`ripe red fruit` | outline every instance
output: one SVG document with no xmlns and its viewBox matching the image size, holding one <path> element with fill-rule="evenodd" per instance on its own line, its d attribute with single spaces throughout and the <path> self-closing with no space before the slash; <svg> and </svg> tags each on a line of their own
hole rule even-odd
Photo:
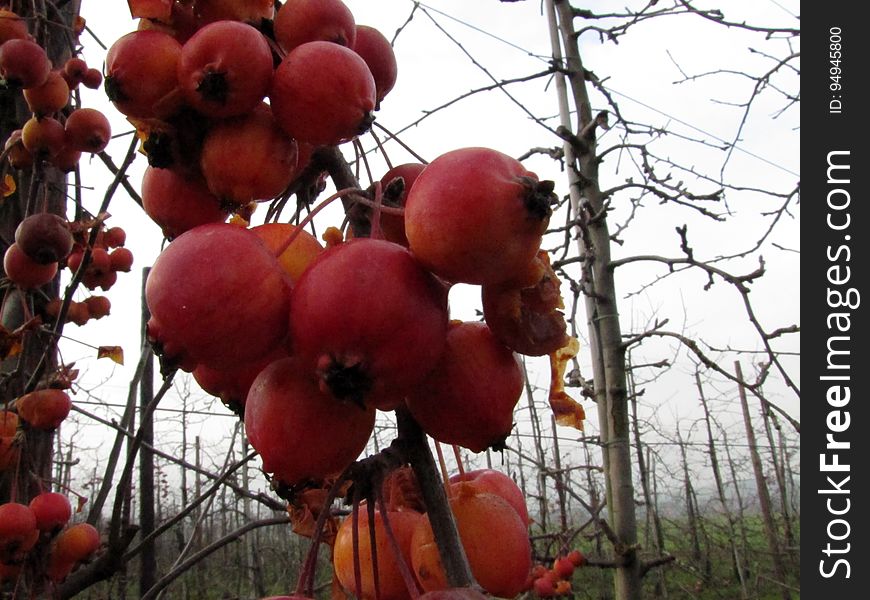
<svg viewBox="0 0 870 600">
<path fill-rule="evenodd" d="M 35 157 L 48 158 L 54 157 L 60 153 L 65 144 L 65 133 L 64 126 L 56 119 L 52 117 L 46 117 L 38 118 L 34 115 L 22 126 L 22 142 L 25 148 Z"/>
<path fill-rule="evenodd" d="M 85 560 L 95 553 L 100 547 L 100 535 L 97 529 L 88 523 L 79 523 L 69 527 L 58 534 L 51 553 L 61 562 L 79 562 Z"/>
<path fill-rule="evenodd" d="M 531 569 L 531 550 L 526 527 L 514 509 L 503 499 L 497 495 L 481 492 L 472 486 L 459 483 L 460 489 L 450 500 L 450 504 L 462 544 L 466 552 L 472 573 L 477 581 L 488 593 L 501 598 L 512 598 L 525 589 L 527 576 Z M 444 589 L 448 587 L 431 526 L 428 519 L 423 519 L 417 526 L 412 538 L 411 548 L 413 568 L 422 587 L 427 591 Z"/>
<path fill-rule="evenodd" d="M 70 85 L 70 87 L 74 87 L 82 82 L 87 73 L 89 68 L 85 60 L 79 57 L 71 57 L 65 63 L 62 71 Z"/>
<path fill-rule="evenodd" d="M 111 304 L 109 299 L 104 296 L 90 296 L 84 300 L 84 304 L 87 305 L 89 317 L 95 319 L 99 319 L 109 315 L 110 314 Z"/>
<path fill-rule="evenodd" d="M 89 68 L 82 79 L 81 82 L 84 86 L 90 89 L 99 89 L 103 83 L 103 76 L 100 70 L 93 68 Z"/>
<path fill-rule="evenodd" d="M 11 39 L 0 45 L 0 78 L 5 79 L 8 85 L 16 86 L 26 89 L 42 85 L 48 77 L 51 71 L 51 63 L 42 47 L 35 42 L 28 39 Z"/>
<path fill-rule="evenodd" d="M 288 53 L 302 44 L 313 41 L 325 41 L 349 47 L 353 46 L 356 34 L 354 17 L 349 8 L 340 0 L 287 0 L 277 12 L 274 23 L 275 37 L 282 48 Z"/>
<path fill-rule="evenodd" d="M 91 318 L 89 306 L 86 303 L 73 301 L 71 302 L 67 311 L 66 320 L 67 322 L 71 322 L 79 326 L 85 325 Z"/>
<path fill-rule="evenodd" d="M 68 394 L 62 390 L 51 388 L 34 391 L 17 398 L 15 405 L 20 418 L 27 422 L 32 428 L 48 431 L 55 430 L 68 415 L 71 409 L 72 403 Z"/>
<path fill-rule="evenodd" d="M 67 221 L 55 213 L 43 212 L 26 217 L 17 227 L 15 233 L 15 241 L 26 255 L 43 266 L 60 261 L 67 257 L 71 251 L 74 243 Z"/>
<path fill-rule="evenodd" d="M 25 89 L 23 94 L 29 109 L 38 116 L 50 115 L 64 108 L 68 104 L 70 88 L 60 71 L 51 71 L 42 85 Z"/>
<path fill-rule="evenodd" d="M 555 559 L 553 565 L 552 570 L 556 577 L 560 579 L 569 579 L 572 577 L 575 567 L 571 560 L 563 556 Z"/>
<path fill-rule="evenodd" d="M 257 237 L 249 231 L 229 224 L 207 224 L 191 229 L 174 240 L 155 261 L 146 284 L 146 300 L 152 316 L 148 326 L 150 338 L 161 344 L 167 358 L 189 358 L 216 368 L 226 368 L 235 364 L 254 361 L 268 354 L 282 342 L 287 332 L 287 314 L 289 310 L 290 283 L 277 261 Z"/>
<path fill-rule="evenodd" d="M 501 496 L 515 509 L 522 520 L 527 526 L 530 522 L 525 497 L 519 486 L 508 475 L 496 470 L 487 468 L 468 471 L 451 476 L 449 480 L 451 484 L 461 482 L 475 486 L 481 491 L 495 494 Z"/>
<path fill-rule="evenodd" d="M 375 28 L 364 25 L 356 25 L 356 37 L 352 49 L 363 58 L 370 70 L 376 85 L 376 96 L 378 105 L 395 85 L 397 78 L 397 67 L 396 58 L 392 46 L 385 36 Z"/>
<path fill-rule="evenodd" d="M 128 272 L 131 270 L 134 259 L 133 252 L 126 248 L 116 248 L 109 254 L 110 262 L 110 267 L 112 271 L 121 272 Z"/>
<path fill-rule="evenodd" d="M 51 164 L 55 166 L 59 170 L 65 173 L 69 173 L 75 170 L 80 160 L 82 152 L 79 150 L 64 145 L 58 154 L 50 159 Z"/>
<path fill-rule="evenodd" d="M 252 201 L 271 199 L 283 192 L 294 178 L 297 172 L 297 143 L 278 128 L 268 105 L 261 103 L 255 109 L 242 116 L 226 120 L 213 126 L 209 131 L 203 143 L 200 161 L 201 170 L 211 193 L 226 202 L 243 205 Z"/>
<path fill-rule="evenodd" d="M 317 379 L 294 358 L 287 358 L 272 363 L 261 372 L 253 382 L 246 401 L 244 418 L 246 431 L 252 446 L 259 452 L 263 461 L 263 469 L 285 483 L 292 485 L 309 479 L 318 480 L 340 473 L 363 451 L 374 426 L 375 410 L 342 402 L 320 391 Z"/>
<path fill-rule="evenodd" d="M 525 169 L 520 162 L 498 151 L 486 148 L 472 147 L 451 151 L 436 158 L 416 180 L 407 200 L 405 210 L 405 227 L 411 250 L 424 265 L 448 281 L 481 284 L 498 283 L 512 279 L 529 269 L 536 255 L 549 220 L 553 186 L 552 182 L 539 182 L 535 174 Z"/>
<path fill-rule="evenodd" d="M 57 275 L 58 263 L 41 264 L 33 260 L 22 250 L 18 244 L 13 243 L 8 248 L 4 256 L 3 265 L 6 276 L 15 284 L 22 289 L 33 289 L 49 283 Z"/>
<path fill-rule="evenodd" d="M 556 595 L 555 585 L 552 579 L 545 577 L 540 577 L 535 579 L 533 585 L 533 591 L 538 597 L 545 598 L 550 598 Z"/>
<path fill-rule="evenodd" d="M 315 41 L 300 45 L 288 54 L 276 70 L 270 95 L 273 113 L 278 124 L 294 139 L 316 145 L 335 145 L 350 140 L 368 130 L 372 122 L 376 99 L 375 82 L 368 67 L 360 56 L 347 48 L 329 42 Z"/>
<path fill-rule="evenodd" d="M 228 212 L 222 208 L 219 200 L 208 189 L 203 179 L 182 175 L 171 169 L 156 168 L 148 166 L 143 176 L 141 195 L 144 209 L 147 215 L 159 226 L 166 237 L 172 239 L 201 224 L 223 222 L 227 217 Z"/>
<path fill-rule="evenodd" d="M 410 596 L 399 567 L 400 559 L 410 566 L 411 556 L 411 539 L 418 522 L 424 517 L 420 513 L 408 510 L 402 511 L 388 511 L 387 518 L 401 554 L 397 557 L 387 535 L 386 526 L 380 510 L 376 511 L 373 526 L 368 521 L 365 504 L 361 504 L 358 525 L 359 546 L 358 559 L 361 569 L 361 590 L 356 587 L 354 572 L 353 519 L 349 516 L 342 521 L 337 533 L 333 550 L 333 563 L 336 576 L 344 589 L 353 594 L 358 598 L 373 599 L 377 596 L 382 600 L 405 600 Z M 377 560 L 378 590 L 379 596 L 375 594 L 374 575 L 374 556 Z M 374 554 L 372 550 L 370 531 L 373 527 L 375 535 Z"/>
<path fill-rule="evenodd" d="M 20 561 L 24 556 L 35 544 L 38 539 L 39 532 L 33 512 L 29 507 L 23 504 L 12 502 L 8 502 L 0 505 L 0 563 L 14 563 Z"/>
<path fill-rule="evenodd" d="M 253 382 L 262 370 L 276 360 L 287 357 L 287 353 L 284 348 L 280 347 L 268 355 L 252 362 L 239 364 L 223 369 L 214 369 L 202 364 L 198 365 L 192 372 L 193 377 L 204 391 L 220 399 L 226 406 L 239 415 L 243 415 L 248 393 Z"/>
<path fill-rule="evenodd" d="M 448 330 L 445 348 L 440 360 L 434 368 L 406 398 L 408 408 L 425 432 L 438 441 L 462 446 L 478 453 L 491 447 L 499 447 L 510 433 L 513 425 L 513 410 L 522 394 L 523 378 L 521 367 L 514 353 L 497 341 L 485 324 L 477 322 L 453 322 Z"/>
<path fill-rule="evenodd" d="M 26 22 L 15 13 L 3 7 L 0 11 L 0 45 L 11 39 L 26 39 L 29 34 L 27 27 Z"/>
<path fill-rule="evenodd" d="M 405 163 L 392 168 L 380 180 L 383 196 L 382 200 L 384 205 L 389 207 L 404 208 L 407 196 L 416 179 L 426 166 L 421 163 Z M 408 242 L 405 233 L 404 216 L 382 213 L 380 219 L 380 225 L 385 239 L 408 247 Z"/>
<path fill-rule="evenodd" d="M 178 41 L 168 34 L 153 30 L 137 30 L 120 37 L 110 48 L 106 56 L 106 72 L 105 87 L 107 95 L 119 111 L 126 116 L 142 118 L 165 118 L 176 112 L 181 104 L 181 93 L 178 85 L 177 70 L 182 47 Z"/>
<path fill-rule="evenodd" d="M 102 151 L 108 144 L 111 138 L 111 126 L 104 114 L 98 110 L 90 108 L 78 108 L 70 113 L 65 123 L 66 145 L 74 149 L 84 152 L 97 153 Z"/>
<path fill-rule="evenodd" d="M 45 532 L 53 532 L 65 526 L 71 517 L 72 511 L 69 499 L 65 495 L 54 492 L 42 492 L 34 497 L 30 502 L 29 506 L 33 512 L 36 519 L 36 525 L 39 530 Z"/>
<path fill-rule="evenodd" d="M 103 243 L 109 248 L 123 247 L 126 242 L 126 233 L 124 229 L 118 226 L 114 226 L 106 230 L 103 236 Z"/>
<path fill-rule="evenodd" d="M 19 424 L 19 419 L 17 414 L 9 410 L 0 410 L 0 436 L 9 437 L 13 436 L 16 434 Z"/>
<path fill-rule="evenodd" d="M 178 80 L 187 102 L 196 110 L 210 117 L 223 118 L 247 113 L 260 103 L 269 90 L 273 72 L 273 63 L 271 50 L 264 36 L 252 26 L 236 21 L 217 21 L 204 26 L 199 30 L 183 45 L 178 66 Z"/>
<path fill-rule="evenodd" d="M 316 367 L 323 388 L 338 398 L 374 405 L 379 408 L 392 407 L 431 370 L 443 350 L 447 324 L 446 296 L 441 285 L 415 261 L 406 248 L 383 240 L 359 238 L 328 249 L 312 262 L 294 288 L 290 314 L 291 339 L 295 353 L 307 364 Z"/>
<path fill-rule="evenodd" d="M 586 558 L 582 552 L 578 550 L 571 550 L 566 556 L 571 563 L 576 567 L 583 567 L 586 563 Z"/>
<path fill-rule="evenodd" d="M 195 9 L 200 22 L 205 23 L 222 20 L 229 20 L 259 23 L 263 19 L 272 19 L 274 15 L 274 0 L 196 0 Z"/>
</svg>

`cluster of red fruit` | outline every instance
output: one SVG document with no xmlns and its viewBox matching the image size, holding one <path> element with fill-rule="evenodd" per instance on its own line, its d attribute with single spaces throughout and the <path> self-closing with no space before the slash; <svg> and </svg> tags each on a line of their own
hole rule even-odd
<svg viewBox="0 0 870 600">
<path fill-rule="evenodd" d="M 586 564 L 586 558 L 580 550 L 572 550 L 566 554 L 558 557 L 554 560 L 552 569 L 540 564 L 534 566 L 529 576 L 528 585 L 537 597 L 544 598 L 569 595 L 572 593 L 572 577 L 575 569 Z"/>
<path fill-rule="evenodd" d="M 49 164 L 65 172 L 73 171 L 83 152 L 97 153 L 105 148 L 112 136 L 109 121 L 100 111 L 90 108 L 69 108 L 70 92 L 80 84 L 96 89 L 102 84 L 102 72 L 89 66 L 81 58 L 73 57 L 57 68 L 51 63 L 44 49 L 31 37 L 24 20 L 10 10 L 0 9 L 0 77 L 8 88 L 23 90 L 23 96 L 33 116 L 18 130 L 14 131 L 5 142 L 5 154 L 12 168 L 23 169 L 32 167 L 35 161 Z"/>
<path fill-rule="evenodd" d="M 340 144 L 353 138 L 370 127 L 375 108 L 396 82 L 396 60 L 388 40 L 374 28 L 356 24 L 351 11 L 339 0 L 288 0 L 275 12 L 272 0 L 160 2 L 130 1 L 133 17 L 141 17 L 139 29 L 119 38 L 107 53 L 105 89 L 112 102 L 139 130 L 150 165 L 143 180 L 142 199 L 145 212 L 160 226 L 167 237 L 174 238 L 195 225 L 224 221 L 230 212 L 245 212 L 251 202 L 270 200 L 283 193 L 303 171 L 315 146 Z"/>
<path fill-rule="evenodd" d="M 81 563 L 90 559 L 100 547 L 101 542 L 99 532 L 89 523 L 68 524 L 72 513 L 70 502 L 65 495 L 54 492 L 42 492 L 34 497 L 28 505 L 15 502 L 0 504 L 0 581 L 15 581 L 29 559 L 43 560 L 47 553 L 47 566 L 39 571 L 55 583 L 62 581 Z"/>
</svg>

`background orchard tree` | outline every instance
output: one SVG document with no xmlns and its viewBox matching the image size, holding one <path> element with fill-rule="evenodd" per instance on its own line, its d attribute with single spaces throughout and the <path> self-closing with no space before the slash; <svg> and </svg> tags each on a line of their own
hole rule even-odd
<svg viewBox="0 0 870 600">
<path fill-rule="evenodd" d="M 319 148 L 303 176 L 244 218 L 298 222 L 334 189 L 366 188 L 395 163 L 439 156 L 460 146 L 489 146 L 521 159 L 526 167 L 554 182 L 557 201 L 543 245 L 560 280 L 569 333 L 579 339 L 579 354 L 567 353 L 568 371 L 552 377 L 547 357 L 525 358 L 526 396 L 513 415 L 516 423 L 504 453 L 448 453 L 443 462 L 455 468 L 493 466 L 510 473 L 527 497 L 533 560 L 547 567 L 573 549 L 583 549 L 589 569 L 566 571 L 560 591 L 582 598 L 709 597 L 725 585 L 743 597 L 788 596 L 799 582 L 792 553 L 799 537 L 792 453 L 799 446 L 795 221 L 799 190 L 793 152 L 799 93 L 799 29 L 787 7 L 761 13 L 756 5 L 709 9 L 696 2 L 635 2 L 616 11 L 606 2 L 483 3 L 461 7 L 394 0 L 387 15 L 361 2 L 346 2 L 361 23 L 363 15 L 390 39 L 399 57 L 399 77 L 391 96 L 382 97 L 374 128 L 356 142 Z M 77 355 L 73 416 L 54 434 L 23 428 L 16 438 L 25 460 L 3 479 L 3 501 L 32 497 L 40 485 L 88 499 L 74 520 L 91 522 L 102 534 L 102 550 L 56 587 L 58 597 L 107 593 L 115 597 L 203 597 L 207 588 L 247 598 L 288 591 L 306 566 L 306 541 L 289 532 L 286 500 L 269 488 L 236 418 L 188 376 L 167 368 L 155 375 L 138 277 L 122 274 L 113 317 L 78 330 L 58 347 L 65 319 L 15 331 L 57 297 L 62 316 L 84 303 L 85 267 L 73 278 L 69 272 L 33 293 L 5 286 L 3 322 L 12 349 L 3 369 L 3 399 L 13 401 Z M 142 215 L 144 160 L 131 124 L 83 81 L 66 107 L 97 106 L 109 116 L 116 136 L 107 148 L 66 175 L 50 165 L 22 169 L 3 164 L 18 188 L 0 204 L 4 252 L 20 220 L 42 208 L 86 223 L 91 242 L 111 224 L 126 227 L 139 266 L 151 263 L 164 243 L 162 233 Z M 10 3 L 57 67 L 75 52 L 99 66 L 115 39 L 136 27 L 124 5 L 108 27 L 96 13 L 119 8 L 51 1 Z M 380 414 L 365 454 L 387 456 L 398 432 L 429 496 L 425 503 L 443 518 L 435 528 L 454 585 L 474 584 L 455 535 L 429 445 L 413 420 L 401 412 Z M 315 237 L 347 218 L 358 237 L 369 232 L 371 212 L 358 210 L 346 195 L 307 225 Z M 20 91 L 8 86 L 1 93 L 4 141 L 32 115 Z M 482 308 L 479 288 L 459 285 L 450 294 L 456 317 L 479 321 Z M 123 344 L 127 349 L 127 368 L 103 369 L 83 342 L 96 346 Z M 584 435 L 563 425 L 578 416 L 561 387 L 583 400 L 588 416 Z M 12 584 L 38 592 L 45 581 L 35 567 Z M 163 18 L 170 2 L 144 2 L 154 17 Z M 451 78 L 439 78 L 445 59 L 456 57 Z M 318 584 L 330 581 L 331 565 L 322 564 Z M 250 3 L 258 19 L 270 2 Z M 135 343 L 119 339 L 124 320 Z M 705 112 L 719 121 L 696 127 Z M 716 555 L 734 570 L 717 570 Z M 277 44 L 288 43 L 276 21 Z M 759 497 L 761 520 L 755 520 L 754 497 Z M 271 158 L 249 153 L 254 165 Z M 725 51 L 689 52 L 708 45 Z M 82 32 L 80 10 L 90 26 Z"/>
</svg>

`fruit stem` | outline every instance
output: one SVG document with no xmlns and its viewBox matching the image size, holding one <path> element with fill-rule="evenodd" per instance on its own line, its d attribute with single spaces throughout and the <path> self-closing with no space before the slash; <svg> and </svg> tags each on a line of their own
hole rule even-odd
<svg viewBox="0 0 870 600">
<path fill-rule="evenodd" d="M 335 481 L 330 488 L 322 508 L 315 525 L 312 543 L 298 578 L 295 594 L 299 596 L 303 596 L 307 587 L 313 592 L 313 584 L 319 547 L 327 519 L 331 513 L 330 509 L 341 488 L 346 478 L 346 470 Z"/>
<path fill-rule="evenodd" d="M 378 486 L 375 491 L 377 506 L 382 518 L 386 534 L 393 553 L 397 558 L 397 565 L 408 592 L 412 600 L 416 600 L 420 597 L 420 592 L 413 575 L 404 557 L 396 538 L 388 516 L 388 511 L 384 501 L 382 487 Z"/>
<path fill-rule="evenodd" d="M 462 463 L 461 450 L 459 446 L 453 443 L 452 447 L 457 465 L 457 469 L 460 477 L 464 476 L 465 472 L 464 467 Z"/>
<path fill-rule="evenodd" d="M 287 239 L 278 249 L 275 255 L 280 256 L 283 254 L 301 232 L 313 219 L 318 213 L 335 200 L 343 197 L 352 193 L 361 193 L 362 190 L 355 188 L 343 188 L 321 202 L 310 211 L 302 221 L 297 225 L 295 230 L 289 235 Z"/>
</svg>

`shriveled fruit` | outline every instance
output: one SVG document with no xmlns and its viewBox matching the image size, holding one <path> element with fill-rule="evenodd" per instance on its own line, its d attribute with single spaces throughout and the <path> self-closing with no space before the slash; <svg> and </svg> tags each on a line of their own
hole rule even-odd
<svg viewBox="0 0 870 600">
<path fill-rule="evenodd" d="M 64 218 L 53 213 L 45 212 L 32 215 L 22 220 L 15 232 L 15 241 L 26 255 L 43 266 L 60 261 L 67 257 L 72 250 L 74 241 L 67 222 Z"/>
<path fill-rule="evenodd" d="M 523 591 L 531 565 L 531 550 L 526 527 L 514 509 L 502 498 L 493 494 L 479 492 L 475 487 L 459 483 L 460 489 L 450 500 L 450 504 L 462 544 L 467 556 L 472 573 L 479 584 L 490 594 L 503 598 L 511 598 Z M 429 520 L 424 518 L 416 527 L 411 544 L 412 565 L 419 582 L 425 591 L 442 590 L 448 587 L 447 581 Z"/>
<path fill-rule="evenodd" d="M 62 390 L 49 388 L 28 393 L 18 398 L 15 403 L 19 416 L 33 428 L 49 431 L 56 429 L 68 415 L 71 409 L 72 403 L 68 394 Z"/>
<path fill-rule="evenodd" d="M 460 445 L 475 452 L 480 452 L 491 447 L 499 447 L 510 433 L 513 423 L 513 410 L 522 394 L 523 386 L 522 370 L 514 353 L 496 340 L 487 326 L 478 322 L 453 322 L 448 330 L 444 352 L 436 366 L 416 388 L 406 396 L 407 406 L 424 431 L 440 442 Z"/>
<path fill-rule="evenodd" d="M 406 248 L 383 240 L 359 238 L 328 249 L 317 258 L 302 275 L 294 289 L 290 315 L 291 337 L 295 353 L 306 363 L 316 368 L 324 389 L 336 397 L 383 408 L 392 407 L 431 370 L 443 350 L 447 324 L 446 296 L 441 285 L 415 261 Z"/>
<path fill-rule="evenodd" d="M 385 36 L 378 30 L 373 27 L 357 24 L 355 41 L 352 47 L 354 51 L 362 57 L 368 66 L 375 81 L 377 101 L 379 104 L 395 85 L 397 78 L 397 62 L 392 46 Z"/>
<path fill-rule="evenodd" d="M 349 8 L 340 0 L 287 0 L 277 12 L 274 25 L 276 38 L 281 47 L 288 53 L 301 44 L 313 41 L 326 41 L 345 46 L 352 47 L 355 41 L 355 20 Z"/>
<path fill-rule="evenodd" d="M 57 275 L 58 263 L 41 264 L 33 260 L 18 245 L 14 243 L 8 247 L 4 256 L 3 265 L 6 276 L 15 284 L 23 289 L 33 289 L 49 283 Z"/>
<path fill-rule="evenodd" d="M 269 90 L 273 72 L 273 63 L 271 50 L 264 36 L 254 27 L 242 22 L 222 20 L 211 23 L 201 28 L 183 45 L 178 65 L 178 80 L 187 102 L 198 111 L 210 117 L 223 118 L 247 113 L 260 103 Z"/>
<path fill-rule="evenodd" d="M 155 261 L 146 284 L 145 297 L 152 316 L 148 326 L 150 338 L 162 345 L 166 358 L 188 358 L 215 368 L 225 368 L 235 364 L 257 360 L 272 351 L 283 341 L 287 331 L 287 315 L 289 311 L 290 281 L 276 260 L 258 238 L 250 231 L 228 224 L 207 224 L 191 229 L 174 240 Z"/>
<path fill-rule="evenodd" d="M 261 103 L 253 110 L 244 115 L 218 123 L 210 129 L 203 142 L 200 161 L 201 170 L 211 193 L 226 202 L 242 205 L 252 201 L 271 199 L 285 190 L 295 176 L 297 164 L 297 143 L 277 127 L 276 122 L 268 105 Z"/>
<path fill-rule="evenodd" d="M 541 182 L 518 161 L 498 151 L 486 148 L 472 147 L 450 151 L 433 160 L 415 182 L 405 205 L 405 228 L 411 250 L 425 266 L 448 281 L 481 284 L 500 283 L 514 278 L 528 270 L 538 250 L 551 213 L 550 203 L 554 200 L 552 182 Z"/>
<path fill-rule="evenodd" d="M 171 169 L 162 169 L 148 166 L 143 177 L 141 191 L 143 207 L 147 215 L 159 226 L 166 237 L 172 239 L 200 224 L 224 222 L 229 212 L 222 208 L 219 199 L 210 192 L 202 179 L 183 175 Z"/>
<path fill-rule="evenodd" d="M 283 482 L 291 485 L 307 480 L 319 480 L 340 473 L 363 451 L 374 427 L 375 410 L 353 405 L 336 399 L 320 391 L 316 377 L 293 357 L 274 362 L 264 369 L 253 382 L 245 404 L 245 428 L 251 444 L 261 455 L 264 470 Z"/>
<path fill-rule="evenodd" d="M 364 60 L 352 50 L 329 42 L 315 41 L 298 46 L 287 55 L 276 70 L 270 95 L 271 104 L 276 121 L 292 138 L 316 145 L 334 145 L 350 140 L 368 130 L 371 125 L 376 101 L 375 82 Z"/>
<path fill-rule="evenodd" d="M 178 85 L 177 70 L 182 48 L 181 44 L 169 34 L 153 30 L 138 30 L 120 37 L 110 48 L 106 56 L 106 77 L 104 83 L 107 95 L 119 111 L 126 116 L 144 118 L 166 118 L 176 112 L 181 104 L 181 93 Z"/>
<path fill-rule="evenodd" d="M 552 353 L 565 345 L 568 341 L 567 324 L 561 311 L 564 307 L 560 289 L 560 280 L 550 265 L 548 254 L 540 250 L 534 262 L 540 274 L 530 283 L 509 282 L 482 286 L 481 293 L 484 319 L 497 338 L 512 350 L 528 356 L 541 356 Z"/>
<path fill-rule="evenodd" d="M 400 570 L 399 561 L 404 561 L 410 570 L 411 539 L 418 522 L 424 517 L 420 513 L 408 510 L 387 512 L 387 519 L 400 551 L 401 556 L 397 556 L 389 540 L 383 516 L 379 510 L 374 513 L 374 525 L 370 524 L 364 504 L 360 506 L 358 525 L 359 553 L 358 558 L 361 569 L 361 589 L 357 589 L 354 573 L 353 520 L 350 516 L 345 518 L 338 530 L 333 551 L 333 562 L 336 576 L 345 590 L 364 600 L 372 600 L 376 597 L 373 571 L 375 556 L 377 561 L 377 571 L 380 600 L 404 600 L 411 597 Z M 373 527 L 375 536 L 374 552 L 372 552 L 370 532 Z"/>
</svg>

